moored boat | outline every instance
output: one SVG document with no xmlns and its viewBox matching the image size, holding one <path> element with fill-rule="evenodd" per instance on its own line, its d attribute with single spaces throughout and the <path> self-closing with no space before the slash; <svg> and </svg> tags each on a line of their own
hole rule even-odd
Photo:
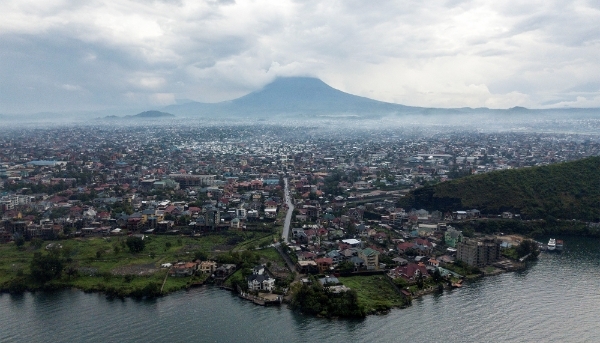
<svg viewBox="0 0 600 343">
<path fill-rule="evenodd" d="M 551 251 L 556 249 L 556 240 L 554 238 L 550 238 L 548 243 L 547 246 L 548 250 Z"/>
<path fill-rule="evenodd" d="M 559 251 L 563 249 L 563 240 L 556 240 L 555 244 L 556 250 L 560 250 Z"/>
</svg>

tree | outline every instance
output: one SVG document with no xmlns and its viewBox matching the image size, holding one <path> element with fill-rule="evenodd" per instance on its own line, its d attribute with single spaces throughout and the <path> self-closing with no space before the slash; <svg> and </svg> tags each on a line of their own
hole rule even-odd
<svg viewBox="0 0 600 343">
<path fill-rule="evenodd" d="M 132 236 L 127 238 L 126 243 L 131 253 L 138 253 L 144 250 L 145 244 L 144 240 L 140 237 L 134 237 Z"/>
<path fill-rule="evenodd" d="M 195 260 L 198 260 L 203 261 L 208 260 L 208 257 L 206 253 L 202 251 L 199 250 L 195 252 L 194 256 Z"/>
<path fill-rule="evenodd" d="M 354 272 L 354 263 L 353 263 L 349 261 L 344 261 L 338 265 L 338 270 L 342 273 L 351 273 L 353 270 Z"/>
<path fill-rule="evenodd" d="M 70 280 L 73 276 L 74 277 L 78 276 L 78 271 L 75 267 L 71 266 L 65 270 L 65 271 Z"/>
<path fill-rule="evenodd" d="M 30 269 L 32 277 L 38 282 L 45 283 L 60 276 L 63 269 L 63 263 L 57 252 L 53 251 L 47 254 L 43 254 L 40 252 L 35 252 L 33 258 L 30 264 Z"/>
<path fill-rule="evenodd" d="M 439 270 L 439 269 L 436 268 L 436 269 L 432 275 L 433 281 L 436 283 L 440 283 L 438 282 L 442 281 L 442 276 Z"/>
<path fill-rule="evenodd" d="M 424 286 L 424 278 L 422 274 L 422 273 L 419 272 L 417 278 L 417 285 L 419 289 L 422 289 Z"/>
<path fill-rule="evenodd" d="M 64 259 L 68 262 L 72 261 L 73 248 L 70 246 L 66 246 L 61 249 L 61 254 Z"/>
<path fill-rule="evenodd" d="M 516 247 L 516 251 L 518 255 L 519 258 L 523 257 L 530 254 L 530 259 L 536 259 L 539 254 L 539 248 L 536 242 L 532 241 L 534 240 L 525 239 Z"/>
</svg>

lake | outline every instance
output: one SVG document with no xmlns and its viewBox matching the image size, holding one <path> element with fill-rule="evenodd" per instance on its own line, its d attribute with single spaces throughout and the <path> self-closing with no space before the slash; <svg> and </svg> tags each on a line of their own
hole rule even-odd
<svg viewBox="0 0 600 343">
<path fill-rule="evenodd" d="M 155 300 L 109 299 L 100 294 L 89 294 L 75 290 L 29 293 L 17 296 L 6 294 L 0 295 L 0 342 L 7 342 L 189 342 L 317 342 L 325 340 L 329 342 L 388 342 L 393 341 L 448 342 L 600 342 L 600 328 L 597 323 L 600 315 L 600 251 L 598 239 L 563 237 L 566 249 L 561 253 L 545 253 L 525 271 L 483 278 L 467 284 L 462 288 L 414 300 L 410 308 L 393 310 L 388 315 L 370 316 L 361 320 L 330 320 L 301 315 L 284 307 L 259 307 L 230 293 L 214 287 L 204 287 L 176 293 Z"/>
</svg>

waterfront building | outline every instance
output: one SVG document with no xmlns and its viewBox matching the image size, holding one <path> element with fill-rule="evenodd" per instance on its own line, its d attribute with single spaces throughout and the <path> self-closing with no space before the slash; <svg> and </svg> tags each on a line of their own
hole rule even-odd
<svg viewBox="0 0 600 343">
<path fill-rule="evenodd" d="M 492 263 L 500 259 L 500 241 L 494 238 L 487 237 L 480 240 L 476 240 L 472 239 L 461 242 L 457 245 L 457 259 L 466 263 L 472 266 L 481 267 Z"/>
</svg>

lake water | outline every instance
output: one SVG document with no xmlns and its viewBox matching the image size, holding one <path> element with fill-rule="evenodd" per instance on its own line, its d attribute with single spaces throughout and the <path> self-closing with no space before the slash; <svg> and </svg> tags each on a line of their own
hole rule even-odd
<svg viewBox="0 0 600 343">
<path fill-rule="evenodd" d="M 285 307 L 259 307 L 215 287 L 206 287 L 177 293 L 155 300 L 110 300 L 99 294 L 88 294 L 75 290 L 14 296 L 6 294 L 0 296 L 0 342 L 222 342 L 391 342 L 395 341 L 452 342 L 600 342 L 600 327 L 597 322 L 600 315 L 600 240 L 565 237 L 565 250 L 561 253 L 543 253 L 537 262 L 525 271 L 484 278 L 468 284 L 461 289 L 446 292 L 440 295 L 430 295 L 414 301 L 412 307 L 392 311 L 386 315 L 368 317 L 362 320 L 331 320 L 309 317 L 293 312 Z"/>
</svg>

